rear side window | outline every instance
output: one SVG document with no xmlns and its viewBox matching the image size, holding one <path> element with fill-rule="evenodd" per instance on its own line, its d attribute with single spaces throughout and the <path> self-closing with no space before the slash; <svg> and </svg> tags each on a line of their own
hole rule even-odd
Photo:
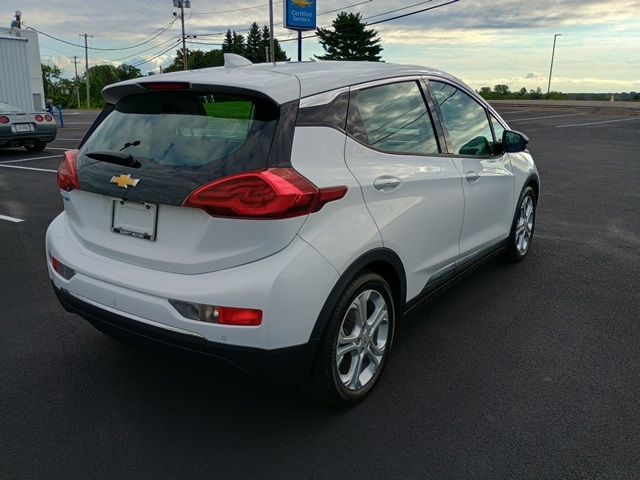
<svg viewBox="0 0 640 480">
<path fill-rule="evenodd" d="M 374 148 L 392 153 L 411 154 L 433 154 L 439 152 L 438 144 L 429 113 L 420 89 L 415 81 L 388 84 L 360 90 L 352 94 L 349 116 L 349 133 L 357 140 Z"/>
<path fill-rule="evenodd" d="M 444 125 L 448 133 L 449 150 L 453 153 L 461 155 L 488 156 L 493 155 L 493 136 L 485 108 L 464 92 L 448 84 L 431 80 L 430 83 L 435 101 L 439 107 Z"/>
<path fill-rule="evenodd" d="M 218 162 L 237 156 L 236 161 L 245 162 L 251 158 L 256 158 L 266 164 L 278 117 L 278 107 L 267 100 L 225 93 L 172 92 L 155 92 L 124 98 L 119 101 L 83 146 L 83 152 L 98 151 L 125 151 L 136 157 L 149 159 L 156 164 L 177 167 L 197 167 Z"/>
</svg>

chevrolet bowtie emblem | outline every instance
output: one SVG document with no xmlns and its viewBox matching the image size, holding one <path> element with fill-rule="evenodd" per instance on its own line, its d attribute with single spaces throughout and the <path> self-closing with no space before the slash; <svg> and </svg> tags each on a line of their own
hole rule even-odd
<svg viewBox="0 0 640 480">
<path fill-rule="evenodd" d="M 138 179 L 132 179 L 130 174 L 122 174 L 118 176 L 113 176 L 110 181 L 110 183 L 115 183 L 120 188 L 127 189 L 129 186 L 134 187 L 137 185 L 140 180 Z"/>
</svg>

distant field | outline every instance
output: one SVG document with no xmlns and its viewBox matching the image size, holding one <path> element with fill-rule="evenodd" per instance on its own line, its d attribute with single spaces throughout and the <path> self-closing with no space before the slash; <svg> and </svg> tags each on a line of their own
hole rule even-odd
<svg viewBox="0 0 640 480">
<path fill-rule="evenodd" d="M 252 115 L 253 103 L 249 101 L 238 101 L 234 102 L 205 103 L 204 106 L 208 116 L 218 118 L 224 118 L 241 119 L 245 120 L 250 119 Z"/>
</svg>

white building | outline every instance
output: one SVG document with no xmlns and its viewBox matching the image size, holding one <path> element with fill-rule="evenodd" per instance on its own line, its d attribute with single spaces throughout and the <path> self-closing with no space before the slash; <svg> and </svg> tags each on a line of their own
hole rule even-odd
<svg viewBox="0 0 640 480">
<path fill-rule="evenodd" d="M 45 102 L 41 68 L 41 62 L 37 32 L 31 30 L 0 28 L 0 101 L 15 105 L 26 111 L 36 111 L 43 110 Z"/>
</svg>

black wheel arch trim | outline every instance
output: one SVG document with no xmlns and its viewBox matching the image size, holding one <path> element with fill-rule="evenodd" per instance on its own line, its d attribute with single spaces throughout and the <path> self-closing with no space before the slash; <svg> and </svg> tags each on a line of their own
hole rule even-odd
<svg viewBox="0 0 640 480">
<path fill-rule="evenodd" d="M 358 273 L 364 270 L 369 270 L 380 273 L 375 267 L 386 264 L 390 267 L 397 277 L 395 285 L 387 278 L 394 296 L 395 307 L 395 311 L 399 313 L 402 312 L 406 297 L 406 273 L 402 262 L 399 256 L 393 251 L 384 247 L 380 247 L 371 250 L 363 254 L 354 261 L 341 275 L 328 296 L 321 310 L 311 334 L 310 341 L 321 339 L 333 310 L 341 294 Z M 375 268 L 366 268 L 372 266 Z"/>
</svg>

